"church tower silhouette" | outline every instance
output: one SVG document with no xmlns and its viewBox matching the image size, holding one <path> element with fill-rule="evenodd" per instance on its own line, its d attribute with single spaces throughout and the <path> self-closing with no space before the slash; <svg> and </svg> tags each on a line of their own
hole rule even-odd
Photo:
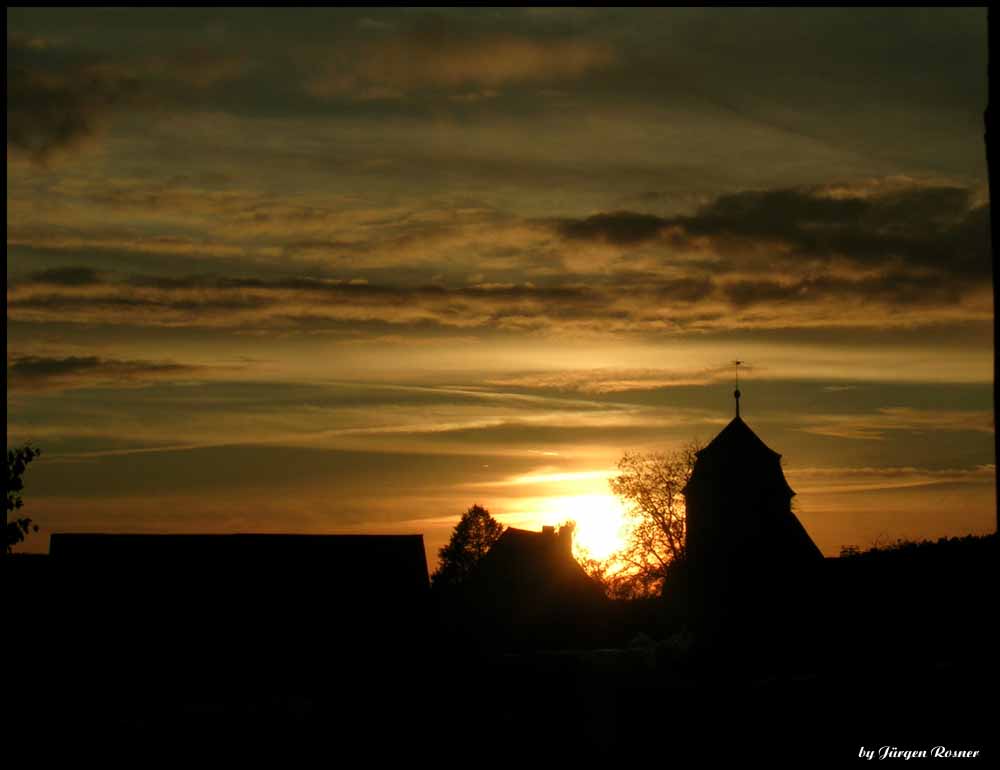
<svg viewBox="0 0 1000 770">
<path fill-rule="evenodd" d="M 683 490 L 686 504 L 686 551 L 690 573 L 700 586 L 731 594 L 760 585 L 760 578 L 772 585 L 789 581 L 823 562 L 823 556 L 791 509 L 791 501 L 795 493 L 788 484 L 781 467 L 781 455 L 768 447 L 741 418 L 739 411 L 740 390 L 736 387 L 736 416 L 708 445 L 699 451 L 690 479 Z"/>
</svg>

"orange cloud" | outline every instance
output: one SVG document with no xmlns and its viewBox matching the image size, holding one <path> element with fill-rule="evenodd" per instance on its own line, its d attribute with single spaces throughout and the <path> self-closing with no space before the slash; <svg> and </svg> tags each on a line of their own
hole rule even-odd
<svg viewBox="0 0 1000 770">
<path fill-rule="evenodd" d="M 321 74 L 310 78 L 306 83 L 306 90 L 315 97 L 323 99 L 346 97 L 366 99 L 392 99 L 417 90 L 472 88 L 476 98 L 488 98 L 494 95 L 490 90 L 508 84 L 571 79 L 610 65 L 614 59 L 613 50 L 606 44 L 580 39 L 536 39 L 507 34 L 465 37 L 443 28 L 423 29 L 349 48 L 325 66 Z"/>
<path fill-rule="evenodd" d="M 809 424 L 802 428 L 804 432 L 833 437 L 866 440 L 883 440 L 887 431 L 902 430 L 918 433 L 938 431 L 957 431 L 994 432 L 992 412 L 945 410 L 921 410 L 903 407 L 880 408 L 875 414 L 812 415 L 808 418 Z"/>
</svg>

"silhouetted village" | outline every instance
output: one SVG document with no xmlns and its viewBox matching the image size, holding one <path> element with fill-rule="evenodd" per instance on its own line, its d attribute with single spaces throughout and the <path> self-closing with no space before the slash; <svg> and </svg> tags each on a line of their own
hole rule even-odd
<svg viewBox="0 0 1000 770">
<path fill-rule="evenodd" d="M 171 736 L 230 738 L 266 734 L 364 749 L 371 763 L 381 758 L 489 756 L 491 760 L 546 756 L 567 761 L 647 755 L 677 762 L 857 759 L 859 746 L 924 745 L 988 752 L 994 711 L 980 704 L 995 693 L 997 536 L 945 540 L 824 558 L 792 510 L 792 496 L 777 454 L 742 420 L 737 416 L 701 451 L 686 488 L 687 561 L 672 572 L 660 598 L 611 602 L 572 557 L 573 525 L 533 532 L 508 527 L 465 582 L 447 590 L 431 590 L 422 536 L 178 535 L 54 534 L 48 556 L 4 559 L 9 597 L 17 592 L 17 646 L 29 659 L 8 674 L 26 695 L 18 706 L 46 724 L 86 733 L 108 729 L 159 739 Z"/>
</svg>

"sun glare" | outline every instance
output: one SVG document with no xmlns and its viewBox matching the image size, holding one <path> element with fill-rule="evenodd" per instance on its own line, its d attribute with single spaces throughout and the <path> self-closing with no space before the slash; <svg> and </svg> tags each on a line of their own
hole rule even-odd
<svg viewBox="0 0 1000 770">
<path fill-rule="evenodd" d="M 612 495 L 593 494 L 552 498 L 548 501 L 551 517 L 561 522 L 571 520 L 576 522 L 576 529 L 574 533 L 574 551 L 577 556 L 586 554 L 592 558 L 605 559 L 624 546 L 626 524 L 625 511 L 620 501 Z"/>
</svg>

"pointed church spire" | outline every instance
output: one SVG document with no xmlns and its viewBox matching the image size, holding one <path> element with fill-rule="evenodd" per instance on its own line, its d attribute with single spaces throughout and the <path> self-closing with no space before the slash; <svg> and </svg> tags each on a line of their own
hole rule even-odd
<svg viewBox="0 0 1000 770">
<path fill-rule="evenodd" d="M 736 371 L 736 387 L 734 391 L 734 395 L 736 407 L 736 418 L 740 417 L 740 408 L 739 401 L 741 396 L 741 392 L 739 388 L 739 372 L 738 367 L 744 362 L 737 360 L 732 363 L 734 363 Z"/>
</svg>

